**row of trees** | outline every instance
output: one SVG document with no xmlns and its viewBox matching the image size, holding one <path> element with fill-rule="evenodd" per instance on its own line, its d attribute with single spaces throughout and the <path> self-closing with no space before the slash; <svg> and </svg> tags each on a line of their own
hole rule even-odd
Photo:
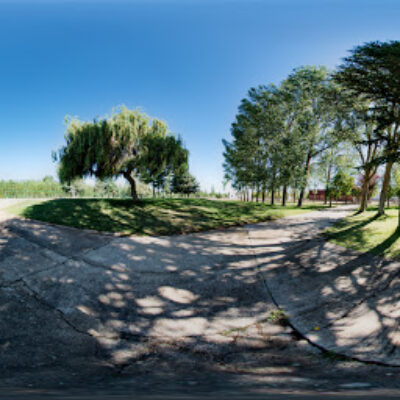
<svg viewBox="0 0 400 400">
<path fill-rule="evenodd" d="M 365 210 L 380 165 L 386 164 L 380 196 L 379 213 L 384 213 L 385 201 L 389 189 L 392 166 L 400 156 L 400 41 L 384 42 L 373 42 L 354 48 L 337 71 L 329 72 L 323 67 L 303 67 L 295 69 L 279 86 L 269 85 L 250 89 L 246 98 L 242 100 L 236 119 L 232 126 L 232 141 L 225 141 L 224 163 L 225 177 L 239 193 L 245 194 L 250 190 L 261 196 L 263 202 L 267 191 L 273 204 L 276 190 L 282 190 L 282 203 L 285 204 L 289 188 L 294 193 L 299 192 L 298 205 L 302 205 L 306 189 L 313 171 L 325 185 L 327 194 L 332 193 L 334 179 L 343 178 L 346 171 L 351 170 L 353 175 L 361 174 L 361 197 L 360 212 Z"/>
<path fill-rule="evenodd" d="M 183 145 L 182 140 L 171 133 L 165 123 L 157 119 L 150 119 L 147 115 L 136 110 L 132 110 L 122 107 L 114 112 L 110 117 L 88 122 L 71 119 L 67 120 L 66 144 L 54 154 L 54 159 L 59 162 L 59 176 L 61 183 L 68 185 L 77 178 L 92 176 L 102 180 L 124 176 L 130 187 L 131 196 L 135 201 L 138 197 L 137 188 L 137 180 L 152 186 L 154 195 L 167 187 L 173 192 L 189 195 L 198 191 L 199 187 L 195 179 L 188 171 L 188 151 Z"/>
<path fill-rule="evenodd" d="M 273 205 L 277 189 L 282 188 L 282 201 L 285 205 L 289 188 L 299 192 L 298 205 L 302 206 L 313 160 L 338 144 L 340 135 L 335 129 L 334 112 L 335 91 L 332 79 L 324 67 L 303 67 L 297 69 L 277 87 L 272 85 L 249 89 L 248 97 L 242 100 L 236 120 L 232 125 L 233 142 L 224 141 L 225 150 L 224 154 L 225 160 L 224 166 L 226 178 L 238 192 L 254 191 L 260 193 L 263 201 L 268 190 Z"/>
<path fill-rule="evenodd" d="M 64 192 L 69 194 L 73 197 L 105 197 L 122 198 L 130 196 L 130 189 L 129 185 L 117 185 L 115 179 L 109 178 L 101 180 L 97 179 L 94 185 L 87 184 L 82 178 L 76 178 L 68 184 L 60 185 Z M 156 189 L 155 191 L 154 186 L 150 189 L 149 185 L 140 181 L 136 180 L 136 190 L 138 197 L 153 197 L 170 195 L 175 194 L 181 194 L 189 196 L 191 194 L 197 193 L 199 190 L 199 186 L 195 178 L 187 172 L 183 172 L 166 180 L 164 185 Z"/>
<path fill-rule="evenodd" d="M 113 179 L 109 178 L 102 180 L 97 179 L 94 184 L 89 183 L 81 178 L 77 178 L 71 181 L 67 184 L 62 184 L 57 181 L 51 176 L 47 176 L 41 180 L 31 180 L 15 181 L 11 180 L 5 181 L 0 181 L 0 198 L 44 198 L 63 197 L 110 198 L 123 198 L 130 197 L 130 189 L 129 185 L 120 185 Z M 187 172 L 173 177 L 164 188 L 162 192 L 153 192 L 149 185 L 139 181 L 136 182 L 137 193 L 139 197 L 144 197 L 169 196 L 173 194 L 191 195 L 199 192 L 199 186 L 195 178 Z M 208 194 L 201 193 L 205 196 Z"/>
<path fill-rule="evenodd" d="M 130 189 L 128 185 L 118 185 L 114 179 L 108 178 L 103 180 L 97 179 L 94 184 L 90 184 L 81 178 L 77 178 L 67 184 L 59 185 L 63 188 L 64 193 L 74 198 L 76 197 L 97 198 L 125 198 L 130 196 Z M 149 187 L 141 182 L 138 182 L 137 189 L 138 195 L 141 197 L 147 197 L 152 193 Z"/>
<path fill-rule="evenodd" d="M 79 178 L 75 179 L 67 184 L 61 184 L 51 176 L 47 176 L 40 180 L 31 180 L 15 181 L 11 180 L 5 181 L 0 181 L 0 198 L 41 198 L 64 197 L 95 197 L 99 198 L 110 197 L 125 197 L 129 196 L 129 187 L 126 185 L 118 185 L 113 179 L 96 180 L 94 184 L 90 184 Z M 148 197 L 151 193 L 149 186 L 139 182 L 138 189 L 139 195 Z"/>
</svg>

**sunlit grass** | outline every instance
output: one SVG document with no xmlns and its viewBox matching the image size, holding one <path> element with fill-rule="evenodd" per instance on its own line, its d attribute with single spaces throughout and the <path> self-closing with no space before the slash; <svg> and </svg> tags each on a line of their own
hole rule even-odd
<svg viewBox="0 0 400 400">
<path fill-rule="evenodd" d="M 365 213 L 352 215 L 339 222 L 325 232 L 330 240 L 337 244 L 364 252 L 370 252 L 374 254 L 381 255 L 392 258 L 400 258 L 400 236 L 397 230 L 398 218 L 398 212 L 396 208 L 390 208 L 386 210 L 386 215 L 377 217 L 377 208 L 369 208 Z"/>
<path fill-rule="evenodd" d="M 146 199 L 135 203 L 131 200 L 105 199 L 56 199 L 58 200 L 38 201 L 31 200 L 8 207 L 5 211 L 12 214 L 51 223 L 101 231 L 118 232 L 123 234 L 164 235 L 193 232 L 258 222 L 270 220 L 323 208 L 321 204 L 307 204 L 299 209 L 292 204 L 285 207 L 256 203 L 248 203 L 236 201 L 218 201 L 202 199 Z"/>
</svg>

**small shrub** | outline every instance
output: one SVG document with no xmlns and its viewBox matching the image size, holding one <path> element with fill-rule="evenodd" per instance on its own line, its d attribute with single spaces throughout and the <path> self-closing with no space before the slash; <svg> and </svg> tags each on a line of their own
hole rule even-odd
<svg viewBox="0 0 400 400">
<path fill-rule="evenodd" d="M 289 325 L 289 321 L 288 317 L 282 309 L 278 309 L 271 311 L 267 319 L 270 322 L 283 326 L 287 326 Z"/>
</svg>

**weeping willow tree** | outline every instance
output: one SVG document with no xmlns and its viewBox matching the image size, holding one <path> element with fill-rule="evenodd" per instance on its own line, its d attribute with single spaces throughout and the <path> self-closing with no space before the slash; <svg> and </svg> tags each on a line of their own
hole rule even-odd
<svg viewBox="0 0 400 400">
<path fill-rule="evenodd" d="M 132 199 L 137 200 L 136 178 L 145 173 L 148 181 L 150 170 L 155 174 L 161 175 L 161 168 L 168 173 L 186 168 L 188 155 L 188 151 L 184 148 L 180 139 L 176 139 L 169 131 L 165 123 L 156 119 L 150 119 L 147 115 L 136 110 L 130 110 L 123 107 L 109 117 L 87 122 L 74 119 L 67 120 L 67 129 L 65 137 L 66 144 L 59 149 L 54 155 L 55 160 L 59 162 L 58 174 L 61 182 L 65 184 L 78 177 L 94 176 L 101 179 L 123 176 L 130 185 Z M 157 153 L 158 159 L 158 168 L 149 168 L 145 165 L 154 159 L 150 156 Z M 158 147 L 153 149 L 151 144 L 157 137 Z"/>
<path fill-rule="evenodd" d="M 165 133 L 166 134 L 148 135 L 141 141 L 142 149 L 140 159 L 137 164 L 141 181 L 147 184 L 151 184 L 153 191 L 153 198 L 155 195 L 156 189 L 160 190 L 165 188 L 167 184 L 167 176 L 180 175 L 187 171 L 187 160 L 188 152 L 183 146 L 181 139 Z M 165 125 L 162 129 L 166 129 Z"/>
</svg>

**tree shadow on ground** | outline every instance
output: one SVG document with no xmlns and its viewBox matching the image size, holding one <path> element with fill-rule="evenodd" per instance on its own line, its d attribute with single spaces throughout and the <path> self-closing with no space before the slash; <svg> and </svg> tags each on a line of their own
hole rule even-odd
<svg viewBox="0 0 400 400">
<path fill-rule="evenodd" d="M 371 217 L 365 220 L 355 223 L 348 227 L 347 226 L 347 222 L 345 221 L 339 221 L 336 225 L 335 229 L 337 230 L 326 233 L 327 238 L 336 238 L 348 235 L 360 234 L 358 233 L 362 232 L 361 229 L 362 228 L 368 225 L 380 217 L 377 213 Z M 341 227 L 345 227 L 342 230 Z M 360 239 L 361 241 L 361 236 Z"/>
<path fill-rule="evenodd" d="M 186 382 L 207 377 L 207 385 L 218 387 L 229 381 L 241 387 L 254 388 L 272 385 L 306 385 L 307 381 L 289 381 L 294 374 L 316 380 L 328 387 L 343 379 L 355 379 L 354 374 L 328 368 L 321 359 L 301 350 L 288 336 L 285 329 L 268 323 L 269 314 L 276 308 L 265 287 L 264 276 L 274 296 L 280 294 L 283 305 L 290 302 L 300 309 L 306 307 L 320 308 L 321 327 L 333 322 L 325 316 L 344 299 L 351 305 L 357 302 L 364 287 L 359 277 L 367 279 L 383 266 L 372 262 L 363 267 L 361 258 L 336 265 L 336 273 L 322 270 L 318 260 L 330 253 L 324 247 L 324 241 L 310 241 L 312 221 L 292 220 L 294 234 L 285 241 L 279 241 L 285 223 L 261 224 L 249 230 L 241 229 L 171 237 L 135 237 L 117 238 L 15 219 L 8 222 L 1 233 L 0 285 L 1 303 L 4 317 L 0 327 L 0 344 L 2 348 L 2 377 L 61 369 L 64 382 L 80 385 L 122 377 L 152 382 L 150 375 L 157 375 L 166 381 L 182 379 Z M 348 277 L 351 291 L 337 283 L 340 277 Z M 60 376 L 42 378 L 51 386 Z M 382 275 L 379 285 L 387 285 L 388 278 Z M 338 339 L 333 328 L 327 330 L 334 340 Z M 71 374 L 79 370 L 79 378 Z M 389 341 L 390 332 L 383 333 Z M 338 262 L 332 255 L 331 263 Z M 381 313 L 382 323 L 386 317 Z"/>
<path fill-rule="evenodd" d="M 363 254 L 347 249 L 337 247 L 323 240 L 311 242 L 300 251 L 289 255 L 273 268 L 266 269 L 265 274 L 275 298 L 292 317 L 294 325 L 303 333 L 312 339 L 314 343 L 327 347 L 340 353 L 357 359 L 390 363 L 400 366 L 400 348 L 397 313 L 400 303 L 400 298 L 398 293 L 400 264 L 371 254 Z M 383 251 L 392 245 L 399 235 L 395 233 L 373 250 Z"/>
<path fill-rule="evenodd" d="M 400 229 L 396 229 L 390 236 L 370 250 L 371 254 L 383 254 L 396 243 L 400 236 Z"/>
<path fill-rule="evenodd" d="M 26 208 L 22 213 L 24 217 L 47 222 L 79 228 L 94 229 L 101 231 L 118 232 L 125 234 L 154 235 L 167 235 L 201 231 L 274 219 L 285 215 L 286 210 L 295 208 L 285 208 L 258 203 L 247 203 L 235 201 L 219 201 L 203 199 L 146 199 L 135 202 L 131 200 L 105 199 L 58 199 L 39 203 Z M 303 208 L 307 210 L 324 208 L 320 205 L 310 205 Z"/>
</svg>

